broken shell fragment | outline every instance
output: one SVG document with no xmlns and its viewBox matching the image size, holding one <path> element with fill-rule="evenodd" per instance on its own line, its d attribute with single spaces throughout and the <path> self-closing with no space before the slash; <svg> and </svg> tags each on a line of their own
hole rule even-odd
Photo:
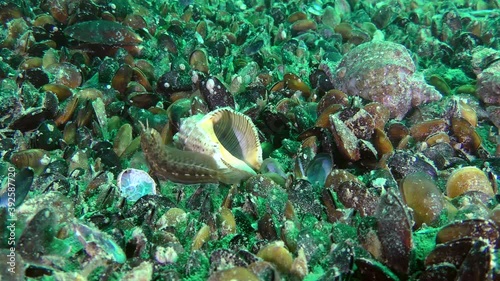
<svg viewBox="0 0 500 281">
<path fill-rule="evenodd" d="M 338 147 L 340 152 L 347 160 L 352 161 L 356 161 L 361 158 L 358 140 L 356 136 L 339 117 L 337 112 L 335 115 L 330 115 L 331 129 L 336 143 Z"/>
<path fill-rule="evenodd" d="M 117 180 L 117 184 L 120 189 L 123 196 L 129 201 L 134 202 L 143 196 L 148 195 L 156 195 L 156 184 L 152 178 L 145 172 L 137 169 L 130 168 L 122 171 L 118 176 Z"/>
</svg>

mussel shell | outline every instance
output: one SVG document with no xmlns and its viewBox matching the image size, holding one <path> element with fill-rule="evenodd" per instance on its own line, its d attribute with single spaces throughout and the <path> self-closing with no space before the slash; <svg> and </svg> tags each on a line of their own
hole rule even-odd
<svg viewBox="0 0 500 281">
<path fill-rule="evenodd" d="M 120 67 L 119 63 L 114 59 L 109 57 L 105 57 L 99 66 L 98 71 L 98 76 L 99 82 L 104 83 L 110 83 Z"/>
<path fill-rule="evenodd" d="M 353 244 L 353 242 L 350 238 L 344 241 L 336 245 L 336 246 L 331 252 L 329 256 L 329 263 L 332 268 L 325 273 L 324 280 L 343 280 L 344 278 L 349 279 L 352 275 L 354 271 L 354 262 L 355 254 Z"/>
<path fill-rule="evenodd" d="M 317 196 L 315 190 L 314 186 L 309 181 L 298 179 L 288 190 L 288 197 L 297 211 L 298 213 L 310 214 L 319 217 L 321 216 L 322 208 Z"/>
<path fill-rule="evenodd" d="M 200 81 L 200 91 L 204 99 L 207 103 L 209 108 L 211 111 L 222 107 L 228 107 L 235 108 L 235 103 L 233 95 L 229 92 L 224 84 L 217 78 L 213 76 L 209 76 Z"/>
<path fill-rule="evenodd" d="M 352 107 L 343 110 L 339 113 L 339 117 L 353 133 L 359 139 L 369 140 L 372 134 L 375 127 L 375 123 L 373 117 L 365 109 Z"/>
<path fill-rule="evenodd" d="M 228 267 L 241 266 L 247 266 L 247 263 L 236 254 L 226 249 L 217 249 L 211 253 L 209 260 L 210 262 L 210 272 L 212 273 L 216 271 L 224 269 Z"/>
<path fill-rule="evenodd" d="M 387 163 L 390 170 L 396 180 L 402 179 L 407 175 L 412 173 L 421 172 L 427 173 L 429 175 L 435 180 L 437 176 L 437 172 L 435 168 L 430 164 L 417 155 L 415 155 L 408 151 L 398 151 L 391 156 Z"/>
<path fill-rule="evenodd" d="M 10 208 L 11 201 L 8 199 L 12 197 L 12 187 L 10 183 L 15 183 L 14 196 L 13 198 L 15 198 L 14 207 L 20 206 L 31 189 L 34 177 L 34 171 L 30 167 L 21 169 L 18 173 L 9 171 L 9 179 L 12 177 L 12 181 L 9 181 L 9 185 L 0 196 L 0 207 Z"/>
<path fill-rule="evenodd" d="M 316 70 L 310 74 L 309 78 L 311 85 L 313 88 L 317 88 L 320 92 L 325 93 L 334 88 L 334 86 L 331 80 L 328 76 L 323 70 L 319 69 Z"/>
<path fill-rule="evenodd" d="M 48 208 L 43 208 L 36 213 L 23 231 L 17 243 L 17 246 L 21 255 L 26 260 L 34 262 L 39 262 L 44 255 L 49 253 L 50 248 L 50 244 L 53 240 L 55 236 L 56 216 L 55 212 Z"/>
<path fill-rule="evenodd" d="M 118 68 L 115 73 L 111 81 L 111 84 L 112 88 L 123 94 L 127 88 L 128 84 L 131 80 L 133 75 L 133 71 L 132 67 L 127 64 L 124 64 Z"/>
<path fill-rule="evenodd" d="M 493 257 L 489 246 L 487 241 L 481 240 L 476 240 L 473 244 L 471 249 L 465 258 L 458 271 L 459 280 L 488 280 L 490 275 L 490 271 L 492 267 L 492 261 Z"/>
<path fill-rule="evenodd" d="M 35 88 L 39 88 L 43 86 L 44 85 L 49 83 L 49 78 L 47 74 L 40 68 L 29 68 L 31 69 L 24 70 L 22 74 L 18 76 L 17 83 L 20 84 L 24 83 L 26 81 L 31 83 Z"/>
<path fill-rule="evenodd" d="M 442 264 L 438 264 L 427 267 L 425 271 L 420 275 L 418 280 L 421 281 L 439 281 L 456 280 L 457 272 L 457 268 L 451 264 L 445 263 L 440 263 Z"/>
<path fill-rule="evenodd" d="M 442 142 L 428 148 L 422 152 L 427 158 L 431 160 L 438 169 L 441 170 L 448 168 L 453 162 L 449 160 L 454 157 L 455 157 L 456 153 L 452 146 L 448 143 Z"/>
<path fill-rule="evenodd" d="M 97 143 L 92 146 L 92 150 L 95 158 L 101 158 L 101 164 L 106 167 L 111 171 L 116 174 L 121 170 L 121 165 L 120 160 L 118 156 L 113 149 L 113 145 L 107 141 Z"/>
<path fill-rule="evenodd" d="M 355 264 L 357 268 L 355 272 L 354 277 L 359 280 L 380 281 L 391 281 L 400 280 L 390 270 L 380 263 L 373 260 L 368 259 L 364 258 L 355 259 Z"/>
<path fill-rule="evenodd" d="M 57 173 L 45 173 L 36 178 L 34 186 L 34 190 L 45 192 L 52 192 L 57 191 L 64 195 L 68 195 L 71 190 L 71 185 L 67 178 Z"/>
<path fill-rule="evenodd" d="M 334 137 L 336 145 L 343 157 L 349 161 L 357 161 L 361 159 L 359 144 L 358 139 L 355 134 L 339 117 L 339 113 L 329 116 L 330 122 L 330 129 Z"/>
<path fill-rule="evenodd" d="M 59 142 L 62 138 L 62 133 L 57 127 L 54 121 L 48 120 L 41 123 L 36 132 L 34 136 L 34 147 L 50 151 L 61 148 Z"/>
<path fill-rule="evenodd" d="M 290 132 L 291 128 L 289 120 L 283 113 L 277 112 L 270 107 L 266 107 L 261 113 L 259 119 L 261 120 L 265 120 L 265 122 L 259 121 L 256 124 L 260 130 L 264 131 L 263 132 L 272 136 L 273 143 L 278 144 L 276 145 L 281 145 L 281 140 L 287 136 Z"/>
<path fill-rule="evenodd" d="M 463 149 L 469 152 L 476 152 L 480 146 L 482 142 L 481 138 L 475 129 L 468 121 L 463 118 L 459 117 L 453 117 L 452 120 L 452 125 L 451 127 L 453 134 L 456 138 L 458 142 L 462 144 Z"/>
<path fill-rule="evenodd" d="M 140 218 L 151 211 L 156 209 L 156 214 L 163 214 L 166 210 L 166 208 L 170 208 L 175 207 L 175 204 L 169 199 L 165 197 L 158 195 L 146 195 L 137 200 L 134 204 L 130 209 L 125 212 L 125 217 L 136 217 Z"/>
<path fill-rule="evenodd" d="M 361 216 L 373 216 L 376 212 L 377 206 L 379 203 L 379 199 L 377 193 L 372 189 L 367 188 L 367 187 L 360 183 L 355 181 L 345 181 L 334 189 L 337 193 L 338 198 L 341 203 L 347 208 L 353 208 L 359 212 Z"/>
<path fill-rule="evenodd" d="M 152 107 L 156 105 L 160 100 L 160 99 L 156 94 L 147 92 L 134 92 L 130 94 L 127 96 L 129 103 L 135 106 L 140 108 L 147 109 Z"/>
<path fill-rule="evenodd" d="M 333 223 L 339 221 L 343 216 L 343 212 L 337 209 L 337 207 L 333 198 L 332 192 L 331 189 L 324 188 L 321 194 L 321 199 L 320 197 L 323 206 L 324 206 L 328 221 Z"/>
<path fill-rule="evenodd" d="M 20 130 L 21 132 L 25 132 L 33 130 L 37 128 L 42 122 L 46 120 L 50 113 L 47 109 L 43 108 L 34 108 L 24 114 L 15 120 L 11 123 L 10 128 L 16 130 Z"/>
<path fill-rule="evenodd" d="M 435 265 L 443 263 L 448 263 L 453 264 L 458 269 L 462 263 L 472 247 L 475 242 L 470 238 L 464 238 L 462 239 L 454 240 L 441 244 L 437 245 L 431 253 L 426 257 L 425 261 L 425 265 L 428 266 Z"/>
<path fill-rule="evenodd" d="M 156 92 L 160 94 L 165 96 L 166 98 L 170 98 L 174 93 L 184 91 L 188 91 L 192 90 L 192 83 L 191 76 L 186 72 L 181 72 L 174 70 L 165 73 L 161 76 L 159 78 L 156 85 Z"/>
<path fill-rule="evenodd" d="M 258 224 L 258 232 L 263 239 L 270 241 L 274 241 L 278 239 L 278 236 L 275 223 L 274 222 L 271 215 L 267 212 L 263 217 L 259 219 Z"/>
<path fill-rule="evenodd" d="M 489 220 L 475 219 L 454 222 L 444 227 L 437 233 L 436 240 L 437 243 L 443 243 L 463 238 L 482 239 L 488 240 L 491 244 L 495 246 L 498 242 L 500 235 L 498 228 L 494 222 Z"/>
<path fill-rule="evenodd" d="M 406 206 L 399 197 L 399 195 L 390 190 L 382 194 L 376 214 L 377 220 L 377 233 L 380 243 L 382 251 L 381 258 L 384 264 L 399 274 L 406 275 L 410 267 L 411 253 L 413 247 L 412 228 L 412 223 Z"/>
</svg>

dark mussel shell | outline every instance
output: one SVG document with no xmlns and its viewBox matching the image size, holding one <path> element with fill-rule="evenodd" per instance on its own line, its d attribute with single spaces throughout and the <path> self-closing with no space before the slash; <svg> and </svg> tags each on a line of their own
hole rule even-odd
<svg viewBox="0 0 500 281">
<path fill-rule="evenodd" d="M 200 86 L 200 91 L 204 99 L 207 103 L 210 110 L 214 110 L 218 108 L 224 107 L 228 107 L 235 108 L 235 103 L 233 95 L 229 92 L 224 84 L 217 78 L 213 76 L 209 76 L 201 81 Z"/>
<path fill-rule="evenodd" d="M 400 279 L 387 268 L 379 262 L 369 259 L 363 258 L 359 258 L 355 260 L 355 264 L 357 268 L 355 272 L 354 277 L 359 280 L 374 281 L 395 281 Z"/>
<path fill-rule="evenodd" d="M 333 188 L 337 192 L 338 199 L 346 208 L 352 208 L 359 212 L 361 216 L 373 216 L 376 212 L 377 207 L 379 204 L 379 197 L 376 191 L 371 188 L 367 188 L 364 184 L 354 181 L 345 181 L 338 186 Z"/>
<path fill-rule="evenodd" d="M 13 168 L 8 170 L 8 175 L 10 179 L 7 184 L 7 187 L 4 191 L 0 196 L 0 207 L 4 207 L 9 208 L 12 202 L 10 198 L 15 198 L 14 207 L 20 206 L 31 189 L 34 177 L 34 170 L 28 167 L 20 170 L 21 171 L 16 172 Z M 14 197 L 12 197 L 12 192 L 14 193 Z"/>
<path fill-rule="evenodd" d="M 462 239 L 454 240 L 441 244 L 437 245 L 431 253 L 426 257 L 425 262 L 426 266 L 436 265 L 442 263 L 448 263 L 453 265 L 458 269 L 462 263 L 472 247 L 475 241 L 470 238 L 464 238 Z"/>
<path fill-rule="evenodd" d="M 43 208 L 37 212 L 28 224 L 19 238 L 18 245 L 21 254 L 25 260 L 36 262 L 41 261 L 43 255 L 49 254 L 51 249 L 50 245 L 55 237 L 56 215 L 50 208 Z"/>
<path fill-rule="evenodd" d="M 397 194 L 390 190 L 382 194 L 376 215 L 377 219 L 377 232 L 382 251 L 381 258 L 384 263 L 398 274 L 407 275 L 410 267 L 411 256 L 411 252 L 413 248 L 412 227 L 412 223 L 406 206 Z"/>
<path fill-rule="evenodd" d="M 117 22 L 101 20 L 80 22 L 68 27 L 63 32 L 68 36 L 80 41 L 93 44 L 116 45 L 135 45 L 141 43 L 142 39 L 131 29 Z"/>
<path fill-rule="evenodd" d="M 430 176 L 435 180 L 437 177 L 437 172 L 435 168 L 429 163 L 424 160 L 421 156 L 415 155 L 408 151 L 396 151 L 390 158 L 387 164 L 392 174 L 396 180 L 402 179 L 409 174 L 418 172 L 422 172 L 426 173 Z"/>
<path fill-rule="evenodd" d="M 437 233 L 436 240 L 437 243 L 443 243 L 463 238 L 484 239 L 488 240 L 491 244 L 495 246 L 498 242 L 500 235 L 498 228 L 494 222 L 489 220 L 475 219 L 454 222 L 444 227 Z"/>
<path fill-rule="evenodd" d="M 323 280 L 343 280 L 344 278 L 348 280 L 352 275 L 354 271 L 354 265 L 355 253 L 352 240 L 347 239 L 336 246 L 331 252 L 329 256 L 329 264 L 331 265 L 331 269 L 329 269 L 323 277 Z"/>
</svg>

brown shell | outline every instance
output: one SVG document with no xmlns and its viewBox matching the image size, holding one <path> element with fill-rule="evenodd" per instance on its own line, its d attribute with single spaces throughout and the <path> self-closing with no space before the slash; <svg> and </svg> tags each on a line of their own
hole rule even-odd
<svg viewBox="0 0 500 281">
<path fill-rule="evenodd" d="M 344 106 L 348 106 L 349 104 L 349 100 L 347 95 L 343 92 L 339 90 L 333 89 L 331 90 L 330 90 L 319 100 L 317 110 L 319 116 L 324 110 L 332 105 L 337 104 Z"/>
<path fill-rule="evenodd" d="M 209 72 L 208 62 L 207 57 L 204 51 L 202 50 L 196 50 L 191 53 L 189 60 L 189 63 L 191 67 L 195 70 L 208 74 Z"/>
<path fill-rule="evenodd" d="M 464 238 L 483 239 L 487 239 L 492 245 L 496 245 L 497 241 L 500 236 L 498 229 L 495 223 L 489 220 L 476 219 L 467 220 L 454 222 L 442 228 L 437 234 L 436 239 L 436 243 L 443 243 Z"/>
<path fill-rule="evenodd" d="M 351 130 L 339 117 L 338 113 L 330 116 L 331 130 L 338 148 L 343 157 L 350 161 L 358 161 L 361 157 L 358 143 L 358 139 L 355 134 Z"/>
<path fill-rule="evenodd" d="M 452 118 L 452 124 L 451 128 L 453 135 L 457 140 L 457 142 L 462 144 L 463 149 L 469 152 L 473 152 L 477 151 L 481 144 L 481 138 L 474 128 L 466 119 L 462 118 Z"/>
<path fill-rule="evenodd" d="M 376 214 L 377 220 L 377 233 L 380 241 L 382 252 L 381 259 L 386 265 L 397 273 L 405 275 L 408 273 L 411 259 L 411 252 L 413 247 L 412 232 L 412 223 L 409 216 L 407 208 L 398 195 L 389 190 L 382 194 Z"/>
<path fill-rule="evenodd" d="M 307 98 L 311 95 L 311 91 L 310 87 L 306 84 L 296 75 L 292 73 L 288 73 L 286 74 L 285 74 L 283 79 L 284 83 L 284 86 L 288 89 L 295 91 L 299 91 Z"/>
<path fill-rule="evenodd" d="M 443 119 L 433 119 L 435 120 L 430 120 L 418 123 L 414 125 L 410 128 L 410 135 L 416 139 L 417 141 L 421 141 L 425 140 L 428 136 L 438 132 L 445 132 L 448 130 L 448 126 L 447 122 Z"/>
<path fill-rule="evenodd" d="M 445 262 L 453 264 L 458 269 L 462 263 L 472 247 L 475 242 L 470 238 L 464 238 L 462 239 L 454 240 L 447 242 L 443 244 L 436 245 L 435 249 L 425 258 L 425 265 L 428 266 L 443 263 Z"/>
<path fill-rule="evenodd" d="M 361 216 L 373 216 L 376 212 L 379 201 L 378 195 L 374 191 L 369 189 L 365 185 L 355 181 L 347 181 L 339 185 L 338 188 L 334 188 L 337 194 L 339 201 L 347 208 L 352 208 L 358 211 Z"/>
</svg>

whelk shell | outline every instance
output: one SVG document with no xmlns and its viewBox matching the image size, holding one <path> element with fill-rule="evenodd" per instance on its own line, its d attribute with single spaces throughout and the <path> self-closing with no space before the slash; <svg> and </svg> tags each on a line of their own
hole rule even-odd
<svg viewBox="0 0 500 281">
<path fill-rule="evenodd" d="M 210 156 L 215 159 L 219 169 L 228 169 L 232 172 L 225 173 L 226 178 L 219 180 L 228 183 L 236 183 L 257 173 L 253 170 L 258 170 L 262 163 L 262 150 L 258 136 L 257 130 L 250 118 L 227 107 L 215 110 L 205 115 L 195 115 L 185 119 L 180 126 L 179 132 L 174 138 L 174 143 L 185 150 L 197 152 Z"/>
</svg>

